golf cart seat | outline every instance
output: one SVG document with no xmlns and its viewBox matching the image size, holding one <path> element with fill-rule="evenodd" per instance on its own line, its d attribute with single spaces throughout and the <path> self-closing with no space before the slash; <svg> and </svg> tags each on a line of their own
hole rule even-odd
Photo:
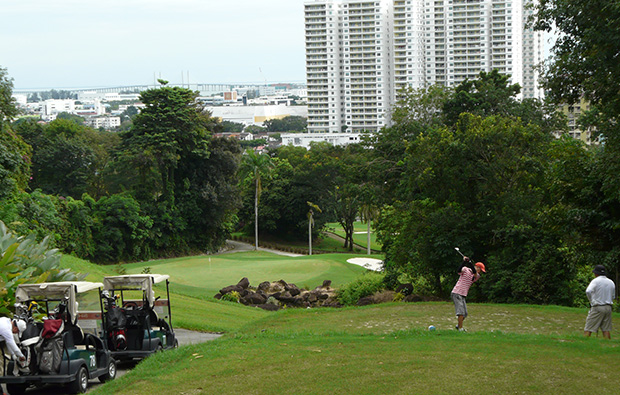
<svg viewBox="0 0 620 395">
<path fill-rule="evenodd" d="M 68 323 L 65 323 L 65 327 L 63 335 L 63 340 L 67 348 L 73 348 L 77 345 L 84 344 L 84 333 L 81 328 L 77 325 L 72 324 Z"/>
</svg>

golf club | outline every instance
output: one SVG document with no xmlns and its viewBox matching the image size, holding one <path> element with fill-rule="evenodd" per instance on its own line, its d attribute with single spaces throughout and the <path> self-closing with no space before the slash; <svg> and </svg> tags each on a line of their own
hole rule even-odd
<svg viewBox="0 0 620 395">
<path fill-rule="evenodd" d="M 460 250 L 459 247 L 455 247 L 455 249 L 462 257 L 466 257 L 465 256 Z"/>
</svg>

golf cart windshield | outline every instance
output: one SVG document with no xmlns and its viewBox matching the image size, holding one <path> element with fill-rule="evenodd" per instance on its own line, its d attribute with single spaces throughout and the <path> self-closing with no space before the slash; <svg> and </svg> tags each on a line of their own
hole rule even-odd
<svg viewBox="0 0 620 395">
<path fill-rule="evenodd" d="M 79 281 L 77 282 L 57 282 L 53 283 L 23 284 L 19 285 L 16 291 L 16 300 L 20 302 L 24 303 L 30 300 L 38 300 L 45 299 L 60 300 L 67 299 L 67 309 L 69 313 L 73 324 L 76 324 L 78 315 L 78 304 L 77 295 L 83 293 L 103 287 L 103 283 L 98 283 Z"/>
<path fill-rule="evenodd" d="M 154 307 L 155 297 L 153 285 L 169 279 L 169 275 L 149 274 L 138 274 L 134 275 L 129 275 L 105 277 L 103 282 L 105 290 L 142 290 L 149 304 L 150 309 Z"/>
</svg>

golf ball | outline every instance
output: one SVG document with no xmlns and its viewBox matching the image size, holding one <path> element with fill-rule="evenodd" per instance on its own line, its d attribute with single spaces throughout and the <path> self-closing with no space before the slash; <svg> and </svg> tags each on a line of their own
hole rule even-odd
<svg viewBox="0 0 620 395">
<path fill-rule="evenodd" d="M 436 329 L 434 325 L 430 325 L 428 328 L 429 331 L 434 331 Z"/>
</svg>

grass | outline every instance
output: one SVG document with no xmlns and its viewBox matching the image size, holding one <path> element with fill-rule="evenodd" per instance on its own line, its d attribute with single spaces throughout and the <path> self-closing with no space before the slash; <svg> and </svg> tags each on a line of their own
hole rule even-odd
<svg viewBox="0 0 620 395">
<path fill-rule="evenodd" d="M 284 393 L 293 388 L 300 393 L 358 393 L 362 394 L 459 393 L 615 393 L 620 374 L 618 367 L 618 340 L 606 341 L 594 338 L 586 339 L 580 335 L 586 310 L 554 307 L 490 305 L 472 305 L 468 333 L 459 333 L 450 328 L 454 320 L 451 303 L 392 304 L 357 308 L 282 311 L 255 321 L 222 339 L 157 355 L 143 362 L 125 376 L 92 393 L 138 394 L 159 393 L 173 387 L 178 394 L 211 393 Z M 433 332 L 425 330 L 430 321 L 440 328 Z M 527 316 L 531 319 L 528 327 L 520 324 Z M 161 374 L 161 366 L 166 366 L 166 374 Z M 613 319 L 620 324 L 616 314 Z M 617 337 L 617 330 L 611 335 Z"/>
<path fill-rule="evenodd" d="M 582 332 L 587 309 L 552 306 L 469 304 L 470 316 L 465 322 L 468 333 L 456 332 L 453 306 L 450 302 L 396 303 L 337 309 L 292 309 L 270 312 L 212 299 L 209 292 L 239 280 L 242 273 L 249 272 L 251 282 L 279 279 L 298 283 L 318 284 L 329 274 L 342 283 L 359 272 L 357 267 L 346 264 L 347 255 L 333 254 L 294 258 L 281 257 L 262 252 L 248 252 L 210 257 L 192 257 L 124 265 L 130 273 L 139 272 L 148 265 L 153 273 L 167 273 L 171 275 L 173 322 L 176 326 L 205 331 L 225 331 L 223 338 L 202 344 L 186 346 L 149 357 L 121 378 L 95 388 L 93 394 L 137 394 L 170 393 L 182 394 L 219 393 L 275 394 L 288 392 L 293 388 L 300 393 L 408 394 L 413 393 L 506 393 L 593 394 L 616 393 L 620 375 L 618 353 L 620 345 L 620 314 L 615 313 L 611 342 L 596 337 L 584 338 Z M 65 257 L 62 264 L 91 273 L 87 279 L 99 281 L 102 274 L 115 274 L 113 266 L 95 266 L 85 261 Z M 438 328 L 435 332 L 425 329 L 432 324 Z"/>
<path fill-rule="evenodd" d="M 133 263 L 121 265 L 128 274 L 142 273 L 146 267 L 151 273 L 166 274 L 170 276 L 171 301 L 173 325 L 195 330 L 213 332 L 234 332 L 247 323 L 271 314 L 264 311 L 214 299 L 214 295 L 222 288 L 237 283 L 244 277 L 248 277 L 250 284 L 255 286 L 264 281 L 276 281 L 282 279 L 299 287 L 312 289 L 322 284 L 324 280 L 331 280 L 334 287 L 348 283 L 366 270 L 362 267 L 346 263 L 347 259 L 358 256 L 349 254 L 329 254 L 295 257 L 281 256 L 266 252 L 248 252 L 216 255 L 212 256 L 197 256 Z M 86 281 L 102 282 L 104 276 L 117 275 L 117 265 L 100 266 L 65 254 L 62 259 L 62 265 L 76 272 L 87 274 Z M 158 285 L 156 289 L 157 295 L 165 295 L 165 287 Z"/>
<path fill-rule="evenodd" d="M 368 244 L 367 235 L 368 229 L 367 224 L 357 220 L 354 224 L 354 230 L 353 239 L 354 243 L 361 246 L 366 249 Z M 344 238 L 345 234 L 344 230 L 339 223 L 329 223 L 325 225 L 331 232 Z M 380 251 L 382 246 L 378 243 L 376 239 L 376 235 L 371 226 L 371 249 L 376 251 Z"/>
</svg>

